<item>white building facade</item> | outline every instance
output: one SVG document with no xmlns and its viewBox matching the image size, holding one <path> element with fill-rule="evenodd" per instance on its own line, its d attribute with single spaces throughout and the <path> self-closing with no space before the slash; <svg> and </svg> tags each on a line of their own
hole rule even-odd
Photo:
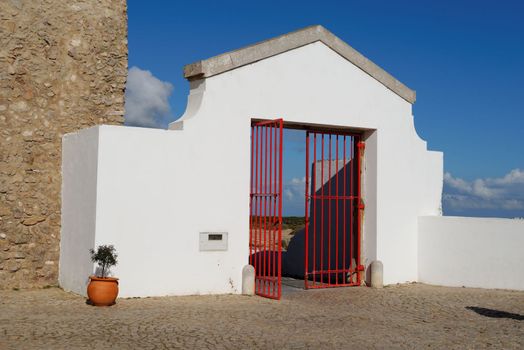
<svg viewBox="0 0 524 350">
<path fill-rule="evenodd" d="M 322 27 L 314 26 L 184 67 L 191 84 L 186 113 L 167 130 L 114 126 L 98 126 L 63 136 L 62 231 L 59 282 L 64 289 L 83 294 L 94 267 L 87 250 L 101 244 L 114 244 L 119 254 L 119 262 L 112 273 L 120 278 L 120 297 L 226 293 L 241 293 L 242 269 L 249 260 L 249 220 L 251 124 L 253 119 L 261 120 L 284 119 L 284 127 L 326 127 L 359 132 L 366 144 L 362 167 L 362 199 L 365 204 L 362 227 L 361 262 L 367 268 L 374 259 L 384 263 L 384 284 L 419 281 L 419 217 L 440 217 L 443 179 L 443 153 L 428 150 L 426 142 L 419 138 L 414 127 L 412 105 L 415 101 L 415 93 Z M 226 235 L 224 246 L 216 250 L 203 250 L 200 241 L 205 232 L 219 232 Z"/>
</svg>

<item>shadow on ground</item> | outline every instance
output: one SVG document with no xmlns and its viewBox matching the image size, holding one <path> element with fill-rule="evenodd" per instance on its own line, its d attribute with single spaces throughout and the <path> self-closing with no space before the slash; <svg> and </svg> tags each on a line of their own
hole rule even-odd
<svg viewBox="0 0 524 350">
<path fill-rule="evenodd" d="M 479 307 L 469 306 L 465 308 L 472 311 L 473 311 L 480 315 L 487 317 L 494 318 L 507 318 L 522 321 L 524 320 L 524 315 L 497 310 Z"/>
</svg>

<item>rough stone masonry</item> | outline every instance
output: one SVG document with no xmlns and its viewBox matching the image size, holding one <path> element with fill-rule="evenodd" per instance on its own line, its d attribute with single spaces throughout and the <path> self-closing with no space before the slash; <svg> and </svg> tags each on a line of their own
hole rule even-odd
<svg viewBox="0 0 524 350">
<path fill-rule="evenodd" d="M 1 0 L 0 5 L 0 289 L 41 287 L 57 283 L 60 232 L 61 154 L 61 139 L 63 134 L 97 124 L 123 124 L 124 106 L 124 93 L 127 74 L 127 9 L 125 0 Z"/>
</svg>

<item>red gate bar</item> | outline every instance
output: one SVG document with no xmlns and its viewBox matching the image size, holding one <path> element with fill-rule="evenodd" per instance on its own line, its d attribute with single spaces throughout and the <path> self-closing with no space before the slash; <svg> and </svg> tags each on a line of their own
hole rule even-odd
<svg viewBox="0 0 524 350">
<path fill-rule="evenodd" d="M 250 194 L 250 215 L 249 262 L 255 269 L 255 293 L 268 298 L 281 299 L 281 260 L 282 250 L 281 246 L 282 234 L 282 181 L 283 119 L 252 123 L 251 140 L 251 171 Z"/>
<path fill-rule="evenodd" d="M 313 131 L 309 130 L 306 135 L 306 169 L 305 210 L 306 225 L 305 234 L 305 289 L 360 285 L 362 269 L 360 255 L 361 233 L 361 220 L 364 207 L 361 198 L 361 161 L 364 149 L 364 145 L 359 134 L 348 132 L 339 132 Z M 313 163 L 310 163 L 310 153 L 313 153 Z"/>
<path fill-rule="evenodd" d="M 358 183 L 357 187 L 358 195 L 357 204 L 358 202 L 357 225 L 358 234 L 357 237 L 357 256 L 360 257 L 361 255 L 361 243 L 362 221 L 363 215 L 365 207 L 364 203 L 362 199 L 361 191 L 362 183 L 361 185 L 362 162 L 363 157 L 365 148 L 365 142 L 359 140 L 357 143 L 358 152 L 357 153 L 357 162 L 358 168 L 357 172 L 358 174 L 357 179 Z M 362 274 L 364 270 L 364 266 L 360 262 L 360 258 L 356 266 L 357 270 L 357 282 L 360 284 L 362 280 Z"/>
</svg>

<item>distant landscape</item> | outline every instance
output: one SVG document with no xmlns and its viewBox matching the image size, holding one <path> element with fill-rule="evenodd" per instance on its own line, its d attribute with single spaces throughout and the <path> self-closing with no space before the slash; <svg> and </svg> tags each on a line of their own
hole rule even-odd
<svg viewBox="0 0 524 350">
<path fill-rule="evenodd" d="M 305 227 L 305 217 L 291 216 L 287 216 L 282 218 L 283 220 L 283 229 L 289 229 L 295 232 Z"/>
<path fill-rule="evenodd" d="M 293 216 L 287 216 L 282 218 L 283 222 L 282 227 L 282 250 L 286 251 L 290 241 L 295 234 L 295 233 L 299 231 L 305 227 L 305 217 Z M 261 218 L 257 217 L 253 217 L 253 222 L 251 223 L 251 227 L 256 230 L 260 222 L 263 226 L 264 220 L 258 221 Z"/>
</svg>

